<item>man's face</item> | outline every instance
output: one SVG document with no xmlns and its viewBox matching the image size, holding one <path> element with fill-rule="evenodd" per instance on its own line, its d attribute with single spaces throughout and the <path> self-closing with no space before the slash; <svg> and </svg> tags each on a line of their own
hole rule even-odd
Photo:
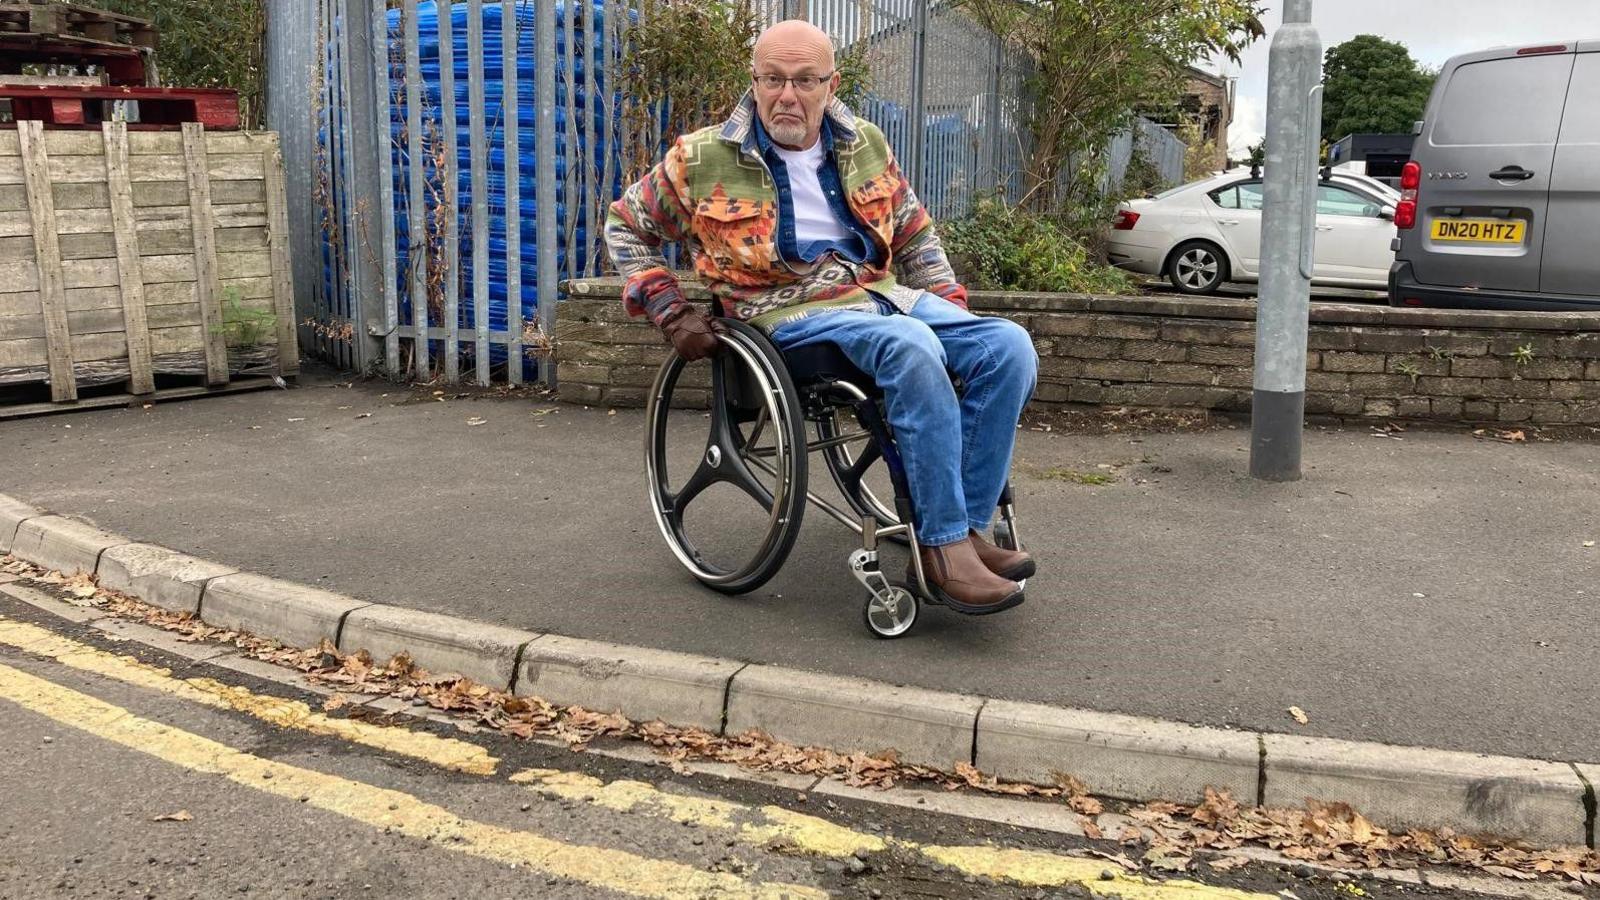
<svg viewBox="0 0 1600 900">
<path fill-rule="evenodd" d="M 832 51 L 812 45 L 778 45 L 758 53 L 753 65 L 755 99 L 759 118 L 774 141 L 789 149 L 807 149 L 816 142 L 820 134 L 825 110 L 837 88 L 840 76 L 832 70 Z M 782 82 L 776 89 L 764 84 L 765 76 L 823 79 L 807 92 L 793 81 Z"/>
</svg>

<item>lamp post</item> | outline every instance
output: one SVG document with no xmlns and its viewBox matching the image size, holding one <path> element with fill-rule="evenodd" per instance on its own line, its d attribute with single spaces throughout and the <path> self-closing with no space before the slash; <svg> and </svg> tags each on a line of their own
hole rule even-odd
<svg viewBox="0 0 1600 900">
<path fill-rule="evenodd" d="M 1262 227 L 1262 260 L 1258 302 L 1250 467 L 1252 477 L 1270 481 L 1291 481 L 1300 479 L 1310 282 L 1313 265 L 1320 142 L 1322 44 L 1311 19 L 1312 0 L 1286 0 L 1282 26 L 1273 38 L 1270 52 Z"/>
</svg>

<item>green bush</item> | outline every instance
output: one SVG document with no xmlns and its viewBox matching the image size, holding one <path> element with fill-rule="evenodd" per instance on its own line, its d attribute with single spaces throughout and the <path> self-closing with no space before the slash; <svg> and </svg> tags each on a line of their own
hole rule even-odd
<svg viewBox="0 0 1600 900">
<path fill-rule="evenodd" d="M 262 60 L 265 0 L 90 0 L 87 5 L 118 13 L 150 19 L 160 31 L 157 64 L 163 85 L 190 87 L 225 87 L 239 90 L 242 124 L 250 129 L 264 126 L 264 68 Z"/>
<path fill-rule="evenodd" d="M 1073 238 L 1069 230 L 1050 218 L 1010 206 L 996 198 L 980 198 L 969 217 L 941 225 L 941 236 L 959 276 L 968 289 L 1042 291 L 1111 294 L 1132 292 L 1133 283 L 1126 273 L 1096 261 L 1082 243 Z"/>
</svg>

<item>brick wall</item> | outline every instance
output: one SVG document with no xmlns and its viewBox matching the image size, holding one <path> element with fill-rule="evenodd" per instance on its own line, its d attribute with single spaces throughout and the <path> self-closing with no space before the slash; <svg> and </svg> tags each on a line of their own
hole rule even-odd
<svg viewBox="0 0 1600 900">
<path fill-rule="evenodd" d="M 1600 424 L 1600 314 L 1417 310 L 1361 305 L 1314 304 L 1308 339 L 1307 414 L 1353 418 L 1430 420 L 1473 423 Z M 1009 317 L 1030 329 L 1040 356 L 1040 381 L 1036 405 L 1077 404 L 1249 411 L 1253 377 L 1254 303 L 1247 301 L 1133 297 L 1121 298 L 976 292 L 971 303 L 976 312 Z M 615 279 L 599 279 L 573 285 L 578 295 L 558 307 L 556 340 L 562 400 L 593 405 L 640 406 L 667 350 L 655 328 L 624 315 Z M 704 382 L 680 385 L 685 404 L 705 403 Z"/>
</svg>

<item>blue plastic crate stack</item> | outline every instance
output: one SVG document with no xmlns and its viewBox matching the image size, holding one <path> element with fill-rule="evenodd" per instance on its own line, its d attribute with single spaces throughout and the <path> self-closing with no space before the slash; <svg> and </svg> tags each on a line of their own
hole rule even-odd
<svg viewBox="0 0 1600 900">
<path fill-rule="evenodd" d="M 621 164 L 608 140 L 606 113 L 604 0 L 595 0 L 587 22 L 576 4 L 557 4 L 556 45 L 547 53 L 535 48 L 536 21 L 533 3 L 517 3 L 518 171 L 520 222 L 510 238 L 521 245 L 521 294 L 517 307 L 523 320 L 533 320 L 540 300 L 547 295 L 554 301 L 555 287 L 537 283 L 537 159 L 548 152 L 555 156 L 558 271 L 567 271 L 568 231 L 576 228 L 574 272 L 587 265 L 588 231 L 604 222 L 589 222 L 586 198 L 605 177 L 605 154 L 612 153 L 612 183 L 599 191 L 605 202 L 619 194 Z M 459 325 L 469 331 L 475 323 L 474 273 L 479 261 L 472 256 L 472 156 L 468 64 L 468 4 L 418 3 L 424 143 L 442 156 L 445 127 L 455 126 L 460 277 Z M 507 291 L 506 119 L 501 4 L 484 3 L 482 10 L 485 139 L 488 146 L 486 184 L 489 230 L 487 262 L 489 281 L 488 313 L 491 331 L 506 331 L 510 318 Z M 412 321 L 409 282 L 409 160 L 403 33 L 399 10 L 388 10 L 391 45 L 391 126 L 402 321 Z M 555 146 L 547 150 L 536 141 L 536 83 L 540 64 L 556 67 Z M 442 8 L 451 11 L 455 122 L 442 123 L 438 18 Z M 435 221 L 440 181 L 434 158 L 424 159 L 428 220 Z M 566 59 L 569 10 L 578 13 L 572 37 L 573 60 Z M 566 149 L 570 142 L 578 172 L 569 185 L 566 168 Z M 568 121 L 567 86 L 572 85 L 574 120 Z M 614 116 L 620 113 L 621 97 L 613 95 L 609 108 Z M 504 360 L 504 346 L 495 346 L 494 361 Z M 586 135 L 585 115 L 592 120 Z"/>
</svg>

